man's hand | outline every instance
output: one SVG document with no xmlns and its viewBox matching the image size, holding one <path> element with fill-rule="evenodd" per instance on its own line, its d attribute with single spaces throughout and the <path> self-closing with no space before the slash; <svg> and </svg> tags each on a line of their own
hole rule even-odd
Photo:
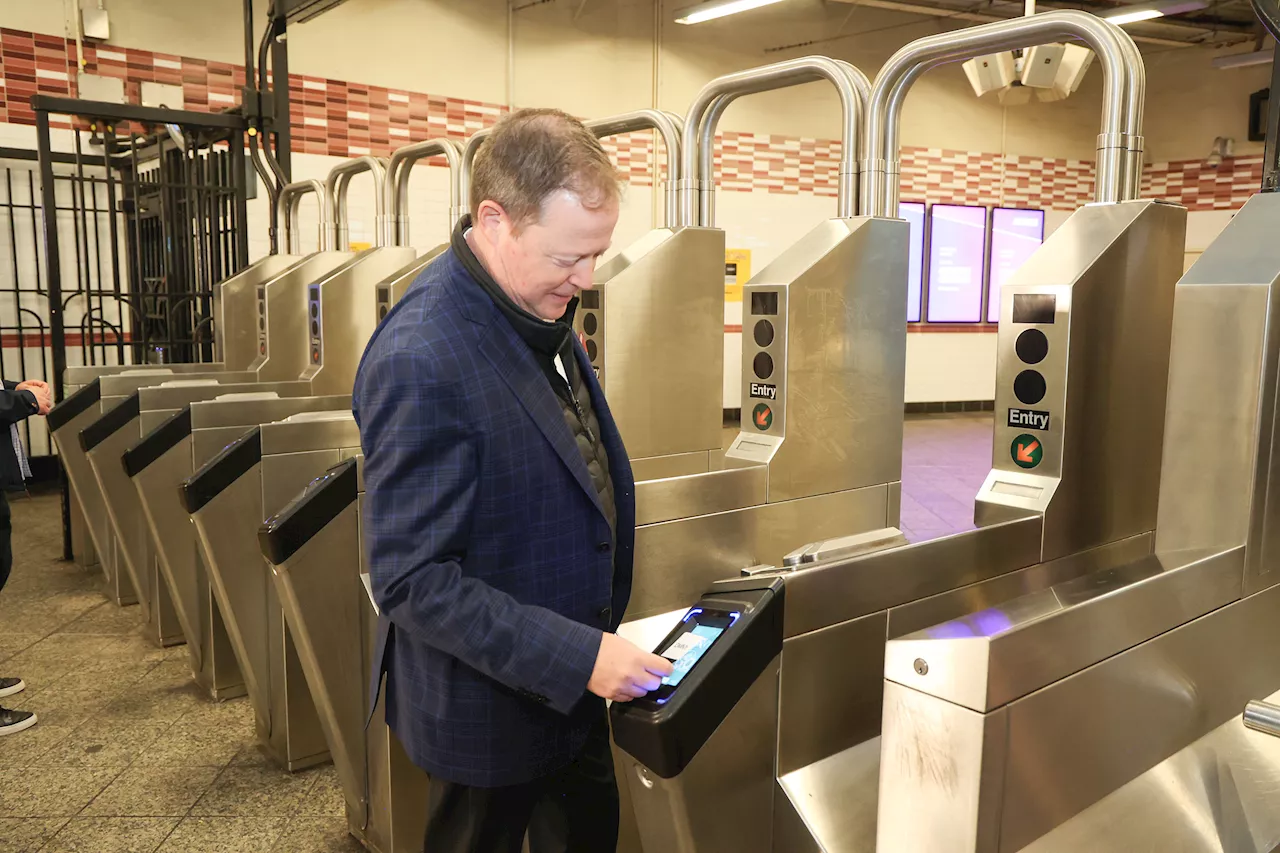
<svg viewBox="0 0 1280 853">
<path fill-rule="evenodd" d="M 627 640 L 611 633 L 604 633 L 587 689 L 592 693 L 603 698 L 617 702 L 628 702 L 658 688 L 662 678 L 672 672 L 673 666 L 671 662 L 657 655 L 645 652 Z"/>
<path fill-rule="evenodd" d="M 38 414 L 42 416 L 47 415 L 52 407 L 52 395 L 48 384 L 39 380 L 25 380 L 16 387 L 17 391 L 29 391 L 35 396 L 38 407 Z"/>
</svg>

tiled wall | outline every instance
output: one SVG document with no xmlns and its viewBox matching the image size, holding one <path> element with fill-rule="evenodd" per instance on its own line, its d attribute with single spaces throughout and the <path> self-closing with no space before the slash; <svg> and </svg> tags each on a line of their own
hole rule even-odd
<svg viewBox="0 0 1280 853">
<path fill-rule="evenodd" d="M 499 105 L 293 74 L 290 79 L 295 152 L 336 156 L 383 155 L 407 143 L 442 135 L 462 139 L 495 121 L 505 109 Z M 907 199 L 981 205 L 1019 205 L 1072 210 L 1093 196 L 1092 162 L 908 147 L 902 151 L 902 198 Z M 835 196 L 840 145 L 838 141 L 735 132 L 722 133 L 716 156 L 720 185 L 724 190 Z M 243 79 L 243 69 L 234 65 L 131 49 L 84 45 L 85 72 L 124 79 L 129 100 L 137 101 L 141 82 L 150 81 L 183 86 L 187 110 L 219 110 L 235 105 Z M 59 36 L 0 29 L 0 123 L 33 124 L 28 98 L 37 91 L 63 95 L 75 94 L 76 64 L 75 42 Z M 1180 202 L 1193 211 L 1239 207 L 1261 183 L 1261 157 L 1229 159 L 1215 170 L 1198 160 L 1150 164 L 1144 176 L 1144 194 Z M 607 144 L 631 184 L 653 185 L 653 143 L 649 133 L 614 137 Z"/>
</svg>

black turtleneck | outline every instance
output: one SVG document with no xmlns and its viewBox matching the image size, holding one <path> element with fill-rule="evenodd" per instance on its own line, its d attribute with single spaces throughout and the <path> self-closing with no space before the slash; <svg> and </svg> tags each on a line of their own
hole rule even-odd
<svg viewBox="0 0 1280 853">
<path fill-rule="evenodd" d="M 470 275 L 492 300 L 518 334 L 532 350 L 553 388 L 562 398 L 567 393 L 575 375 L 576 363 L 572 346 L 572 323 L 578 302 L 577 297 L 569 303 L 563 316 L 557 321 L 546 321 L 526 311 L 516 304 L 498 284 L 473 251 L 465 236 L 472 226 L 471 218 L 468 214 L 459 221 L 451 237 L 452 249 Z M 561 362 L 568 381 L 563 380 L 555 368 L 554 359 L 557 354 L 561 356 Z"/>
</svg>

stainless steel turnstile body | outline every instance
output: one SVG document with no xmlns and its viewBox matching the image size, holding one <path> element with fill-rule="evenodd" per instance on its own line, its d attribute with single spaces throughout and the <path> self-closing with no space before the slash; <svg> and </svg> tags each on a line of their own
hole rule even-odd
<svg viewBox="0 0 1280 853">
<path fill-rule="evenodd" d="M 1241 853 L 1273 850 L 1280 841 L 1271 801 L 1280 767 L 1280 744 L 1270 735 L 1244 731 L 1237 716 L 1247 701 L 1280 689 L 1280 567 L 1273 547 L 1280 530 L 1274 506 L 1280 463 L 1275 447 L 1280 366 L 1280 249 L 1273 237 L 1280 224 L 1280 194 L 1255 195 L 1177 284 L 1166 405 L 1161 407 L 1164 441 L 1153 554 L 1115 569 L 1004 602 L 972 618 L 927 625 L 888 644 L 885 660 L 885 723 L 878 824 L 880 848 L 949 851 L 1122 851 L 1148 849 Z M 951 769 L 946 779 L 921 772 L 926 754 Z"/>
<path fill-rule="evenodd" d="M 139 425 L 144 436 L 124 453 L 118 476 L 107 467 L 98 473 L 101 480 L 123 476 L 124 482 L 110 484 L 113 491 L 132 491 L 130 498 L 121 493 L 116 499 L 141 515 L 157 566 L 172 594 L 174 607 L 188 641 L 189 657 L 196 682 L 214 698 L 223 699 L 245 694 L 245 688 L 204 570 L 196 558 L 195 534 L 189 518 L 175 498 L 181 484 L 205 458 L 195 459 L 191 439 L 192 427 L 207 428 L 210 423 L 231 428 L 238 435 L 251 426 L 303 411 L 346 407 L 350 398 L 313 398 L 307 383 L 287 382 L 228 386 L 209 389 L 148 388 L 139 390 Z"/>
<path fill-rule="evenodd" d="M 627 754 L 621 762 L 645 850 L 702 851 L 730 839 L 735 849 L 782 851 L 874 851 L 882 711 L 891 707 L 882 679 L 886 641 L 1055 583 L 1123 566 L 1152 552 L 1163 431 L 1148 415 L 1164 408 L 1174 286 L 1181 267 L 1186 211 L 1148 200 L 1082 208 L 1057 231 L 1003 289 L 997 374 L 997 417 L 992 470 L 978 497 L 977 529 L 938 540 L 871 550 L 853 557 L 824 558 L 819 548 L 791 566 L 758 566 L 749 577 L 706 584 L 713 592 L 749 588 L 781 577 L 785 591 L 781 652 L 678 775 L 660 779 Z M 684 611 L 623 626 L 622 633 L 653 643 Z M 1011 410 L 1036 407 L 1048 415 L 1044 430 L 1009 427 Z M 908 810 L 921 827 L 934 806 L 911 800 Z M 901 843 L 880 850 L 935 850 L 928 843 Z M 929 662 L 930 677 L 946 680 L 949 668 Z M 727 529 L 714 538 L 718 549 L 735 538 Z M 1131 455 L 1122 466 L 1113 452 L 1122 445 Z M 1134 433 L 1145 436 L 1141 445 L 1124 444 Z"/>
<path fill-rule="evenodd" d="M 187 505 L 220 610 L 255 709 L 260 741 L 278 763 L 294 771 L 328 760 L 328 750 L 297 654 L 255 536 L 271 507 L 281 507 L 312 479 L 359 448 L 359 434 L 349 410 L 296 415 L 282 422 L 264 424 L 224 448 L 184 484 Z M 192 440 L 198 448 L 202 437 L 196 431 Z"/>
<path fill-rule="evenodd" d="M 360 512 L 363 495 L 362 456 L 357 455 L 328 470 L 264 525 L 260 537 L 262 552 L 271 564 L 273 579 L 330 747 L 346 803 L 349 831 L 374 853 L 420 853 L 425 826 L 428 777 L 410 761 L 384 720 L 385 691 L 379 695 L 376 707 L 368 708 L 377 618 L 370 591 L 363 585 L 364 553 L 360 536 Z"/>
</svg>

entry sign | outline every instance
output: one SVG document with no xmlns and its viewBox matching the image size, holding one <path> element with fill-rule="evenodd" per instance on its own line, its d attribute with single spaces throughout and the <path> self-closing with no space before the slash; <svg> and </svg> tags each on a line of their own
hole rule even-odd
<svg viewBox="0 0 1280 853">
<path fill-rule="evenodd" d="M 772 426 L 773 414 L 770 406 L 766 404 L 762 403 L 755 406 L 752 416 L 753 425 L 758 429 L 762 431 L 766 431 Z"/>
<path fill-rule="evenodd" d="M 1023 433 L 1015 438 L 1011 446 L 1011 456 L 1015 464 L 1024 469 L 1031 469 L 1036 467 L 1040 464 L 1043 454 L 1043 446 L 1040 439 L 1033 435 Z"/>
</svg>

